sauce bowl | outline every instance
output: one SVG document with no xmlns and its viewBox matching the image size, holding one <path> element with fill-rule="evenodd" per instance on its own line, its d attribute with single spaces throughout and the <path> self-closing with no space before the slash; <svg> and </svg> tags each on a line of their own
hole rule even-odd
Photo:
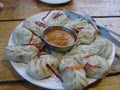
<svg viewBox="0 0 120 90">
<path fill-rule="evenodd" d="M 74 30 L 61 26 L 51 26 L 47 28 L 46 28 L 43 33 L 42 35 L 42 39 L 44 43 L 45 43 L 47 48 L 58 52 L 66 52 L 70 50 L 76 43 L 78 38 L 77 35 L 77 34 Z"/>
</svg>

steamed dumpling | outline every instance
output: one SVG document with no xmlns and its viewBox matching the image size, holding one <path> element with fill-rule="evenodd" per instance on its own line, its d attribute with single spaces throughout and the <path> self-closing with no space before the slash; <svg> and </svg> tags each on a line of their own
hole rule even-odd
<svg viewBox="0 0 120 90">
<path fill-rule="evenodd" d="M 107 59 L 109 58 L 112 53 L 112 51 L 113 47 L 111 42 L 105 39 L 99 37 L 95 40 L 96 41 L 91 44 L 91 48 L 93 48 L 93 51 L 96 51 L 96 54 Z"/>
<path fill-rule="evenodd" d="M 35 22 L 35 20 L 31 18 L 27 18 L 24 22 L 23 24 L 25 28 L 26 28 L 39 37 L 39 35 L 40 37 L 45 29 L 45 27 L 37 25 L 36 21 L 37 22 L 36 20 Z"/>
<path fill-rule="evenodd" d="M 83 88 L 84 88 L 88 85 L 88 81 L 86 77 L 85 73 L 86 72 L 82 69 L 78 70 L 66 71 L 62 76 L 63 81 L 64 79 L 63 85 L 66 90 L 83 90 Z"/>
<path fill-rule="evenodd" d="M 46 64 L 48 64 L 55 70 L 57 70 L 59 64 L 59 60 L 57 59 L 58 58 L 51 55 L 41 55 L 40 58 L 37 58 L 33 60 L 30 62 L 29 63 L 27 68 L 27 72 L 32 78 L 41 80 L 49 77 L 53 74 L 52 73 L 46 66 Z"/>
<path fill-rule="evenodd" d="M 14 46 L 7 46 L 6 48 L 6 52 L 7 58 L 15 62 L 26 63 L 30 62 L 35 56 L 38 50 L 36 47 L 32 46 L 23 46 L 25 47 L 21 46 L 17 46 L 13 45 Z"/>
<path fill-rule="evenodd" d="M 86 74 L 84 70 L 82 69 L 77 69 L 69 70 L 71 69 L 65 70 L 65 68 L 70 67 L 76 65 L 78 65 L 77 62 L 76 62 L 73 60 L 69 58 L 70 59 L 66 59 L 65 61 L 65 59 L 61 61 L 60 66 L 59 64 L 59 68 L 62 73 L 62 75 L 61 76 L 64 82 L 62 83 L 64 88 L 67 90 L 81 90 L 88 85 L 88 77 L 87 79 Z"/>
<path fill-rule="evenodd" d="M 14 32 L 12 38 L 14 44 L 18 45 L 27 44 L 32 44 L 30 43 L 34 44 L 42 42 L 41 41 L 38 37 L 32 34 L 33 33 L 28 30 L 29 29 L 23 28 L 17 28 Z"/>
<path fill-rule="evenodd" d="M 71 29 L 76 27 L 77 28 L 84 27 L 88 24 L 87 20 L 81 19 L 83 18 L 79 18 L 73 21 L 74 20 L 72 20 L 66 24 L 65 23 L 65 27 L 71 28 Z"/>
<path fill-rule="evenodd" d="M 84 58 L 83 60 L 79 62 L 79 61 L 78 59 L 78 63 L 82 64 L 86 64 L 87 63 L 91 65 L 94 65 L 89 67 L 89 66 L 88 64 L 88 69 L 86 65 L 86 69 L 85 69 L 87 77 L 92 78 L 99 79 L 103 77 L 109 72 L 110 68 L 109 64 L 107 60 L 99 56 L 95 55 L 93 56 L 91 56 L 87 58 Z"/>
<path fill-rule="evenodd" d="M 80 18 L 79 18 L 74 21 L 72 21 L 66 24 L 65 26 L 74 30 L 78 29 L 77 30 L 78 36 L 78 44 L 91 44 L 95 38 L 97 34 L 96 35 L 96 31 L 92 25 L 87 22 L 88 21 Z"/>
<path fill-rule="evenodd" d="M 103 57 L 107 59 L 109 58 L 112 52 L 112 43 L 109 41 L 105 39 L 103 39 L 99 37 L 96 38 L 98 39 L 94 40 L 96 41 L 89 45 L 78 45 L 80 46 L 75 45 L 72 50 L 68 53 L 66 54 L 72 57 L 76 58 L 79 57 L 77 56 L 82 57 L 88 54 L 93 53 L 99 56 Z"/>
<path fill-rule="evenodd" d="M 59 65 L 59 70 L 61 71 L 65 69 L 65 68 L 69 66 L 76 65 L 78 63 L 71 58 L 67 57 L 63 57 Z"/>
<path fill-rule="evenodd" d="M 91 44 L 95 38 L 97 34 L 96 35 L 96 30 L 94 29 L 92 25 L 89 24 L 87 25 L 82 29 L 78 32 L 78 42 L 82 44 Z"/>
<path fill-rule="evenodd" d="M 81 61 L 84 56 L 89 54 L 92 53 L 90 54 L 95 54 L 99 51 L 98 50 L 94 50 L 94 48 L 93 48 L 89 45 L 81 45 L 77 46 L 76 48 L 76 46 L 69 52 L 64 55 L 64 57 L 68 58 L 72 58 L 73 60 L 78 61 L 79 59 L 79 63 Z"/>
<path fill-rule="evenodd" d="M 48 26 L 62 26 L 65 25 L 68 21 L 69 23 L 69 19 L 66 14 L 60 11 L 59 12 L 55 12 L 48 18 L 47 23 Z"/>
</svg>

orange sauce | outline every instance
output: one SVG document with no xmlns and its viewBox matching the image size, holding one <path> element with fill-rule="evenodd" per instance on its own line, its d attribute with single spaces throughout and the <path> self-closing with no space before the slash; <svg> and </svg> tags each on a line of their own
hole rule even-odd
<svg viewBox="0 0 120 90">
<path fill-rule="evenodd" d="M 51 44 L 54 45 L 61 46 L 65 46 L 72 45 L 75 41 L 75 40 L 74 36 L 70 33 L 64 30 L 60 30 L 58 29 L 56 30 L 51 30 L 45 34 L 45 40 Z"/>
</svg>

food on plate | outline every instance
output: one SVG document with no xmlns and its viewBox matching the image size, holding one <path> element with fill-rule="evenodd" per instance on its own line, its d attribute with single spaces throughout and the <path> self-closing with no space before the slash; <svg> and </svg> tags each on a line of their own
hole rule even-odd
<svg viewBox="0 0 120 90">
<path fill-rule="evenodd" d="M 42 33 L 46 27 L 46 23 L 45 25 L 44 22 L 36 20 L 34 20 L 34 19 L 29 17 L 29 18 L 26 19 L 23 23 L 24 27 L 26 28 L 39 37 L 40 35 L 41 37 Z"/>
<path fill-rule="evenodd" d="M 77 19 L 74 21 L 72 21 L 66 24 L 65 27 L 71 28 L 71 29 L 75 30 L 78 34 L 78 44 L 91 44 L 95 39 L 97 35 L 97 31 L 96 30 L 92 25 L 87 22 L 88 21 L 80 18 L 78 19 Z"/>
<path fill-rule="evenodd" d="M 47 23 L 48 26 L 62 26 L 69 22 L 70 19 L 68 18 L 66 14 L 61 11 L 56 12 L 52 13 L 52 15 L 48 18 Z"/>
<path fill-rule="evenodd" d="M 42 55 L 38 58 L 34 58 L 36 59 L 30 60 L 32 61 L 28 63 L 27 68 L 27 72 L 32 78 L 41 80 L 49 77 L 53 75 L 53 74 L 46 66 L 46 64 L 48 64 L 55 70 L 57 70 L 59 63 L 60 62 L 58 58 L 54 56 L 50 55 Z"/>
<path fill-rule="evenodd" d="M 15 43 L 17 45 L 25 45 L 36 44 L 41 43 L 41 40 L 31 32 L 27 29 L 25 28 L 17 28 L 14 32 L 12 37 L 13 41 L 13 43 Z"/>
<path fill-rule="evenodd" d="M 106 39 L 104 39 L 99 37 L 95 40 L 96 41 L 92 43 L 91 46 L 93 49 L 93 51 L 96 51 L 97 55 L 98 55 L 107 59 L 109 58 L 112 52 L 112 47 L 113 47 L 111 42 Z"/>
<path fill-rule="evenodd" d="M 63 12 L 61 11 L 57 11 L 55 12 L 51 10 L 47 13 L 45 17 L 35 19 L 30 17 L 25 20 L 20 24 L 21 26 L 16 28 L 14 32 L 12 34 L 11 44 L 10 45 L 6 47 L 6 54 L 8 58 L 14 62 L 24 63 L 26 67 L 25 66 L 26 71 L 25 73 L 30 76 L 30 78 L 37 80 L 42 80 L 46 79 L 47 82 L 49 77 L 56 78 L 51 76 L 55 76 L 60 79 L 61 82 L 63 86 L 63 89 L 70 90 L 81 90 L 93 82 L 98 79 L 100 79 L 106 75 L 109 71 L 110 70 L 110 66 L 109 61 L 114 49 L 113 44 L 109 41 L 98 36 L 98 28 L 90 23 L 86 20 L 79 18 L 73 21 Z M 70 45 L 73 47 L 63 53 L 59 51 L 61 50 L 56 51 L 52 48 L 47 49 L 48 45 L 49 44 L 44 41 L 50 42 L 48 43 L 55 45 L 59 47 L 66 47 Z M 52 31 L 53 30 L 48 30 L 48 31 L 45 35 L 44 33 L 48 27 L 52 27 L 53 26 L 61 26 L 70 29 L 72 33 L 76 31 L 76 37 L 75 37 L 70 33 L 62 30 L 56 29 Z M 64 49 L 66 48 L 62 48 L 62 50 Z M 95 80 L 93 81 L 91 82 L 91 80 Z M 45 36 L 44 38 L 42 37 Z M 73 44 L 74 46 L 71 45 Z"/>
<path fill-rule="evenodd" d="M 85 70 L 83 68 L 79 68 L 75 69 L 72 67 L 79 65 L 78 63 L 70 58 L 65 58 L 67 59 L 63 59 L 60 63 L 59 68 L 61 72 L 61 76 L 63 80 L 63 84 L 62 82 L 64 88 L 66 89 L 64 90 L 81 90 L 88 85 L 88 78 L 86 76 Z"/>
<path fill-rule="evenodd" d="M 78 45 L 80 46 L 76 45 L 78 46 L 75 45 L 72 50 L 68 53 L 65 55 L 70 55 L 71 57 L 75 58 L 79 57 L 78 58 L 82 57 L 87 54 L 92 53 L 93 53 L 99 56 L 103 57 L 107 59 L 109 58 L 112 52 L 112 43 L 109 41 L 105 39 L 98 37 L 97 37 L 95 41 L 89 45 Z"/>
<path fill-rule="evenodd" d="M 70 63 L 71 58 L 72 59 L 78 63 L 78 64 L 82 64 L 86 65 L 86 68 L 84 68 L 86 72 L 87 77 L 97 79 L 99 79 L 103 77 L 107 74 L 108 74 L 109 70 L 110 70 L 110 66 L 107 59 L 104 58 L 94 54 L 95 53 L 91 53 L 87 54 L 85 56 L 85 54 L 82 56 L 79 54 L 68 55 L 67 57 L 67 55 L 63 58 L 70 58 L 68 60 L 70 61 L 66 63 Z"/>
<path fill-rule="evenodd" d="M 7 58 L 15 62 L 26 63 L 26 64 L 32 60 L 35 56 L 38 51 L 38 49 L 34 46 L 23 46 L 9 45 L 11 46 L 7 46 L 6 49 L 6 54 Z"/>
<path fill-rule="evenodd" d="M 81 18 L 77 18 L 79 19 L 73 20 L 75 21 L 71 20 L 67 23 L 66 22 L 65 27 L 74 28 L 87 27 L 85 26 L 89 24 L 88 21 Z"/>
<path fill-rule="evenodd" d="M 83 60 L 79 62 L 79 59 L 78 61 L 79 63 L 84 64 L 89 64 L 87 65 L 86 66 L 85 70 L 87 77 L 91 78 L 100 79 L 106 75 L 106 73 L 107 75 L 110 70 L 110 67 L 108 62 L 105 58 L 95 55 L 93 55 L 88 57 L 81 59 Z"/>
<path fill-rule="evenodd" d="M 74 36 L 70 33 L 68 31 L 60 29 L 55 29 L 48 31 L 45 35 L 45 40 L 51 44 L 53 45 L 62 46 L 68 46 L 74 44 L 75 40 Z"/>
</svg>

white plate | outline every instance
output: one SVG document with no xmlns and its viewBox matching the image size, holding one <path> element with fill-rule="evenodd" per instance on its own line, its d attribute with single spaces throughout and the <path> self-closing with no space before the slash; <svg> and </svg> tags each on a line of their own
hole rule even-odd
<svg viewBox="0 0 120 90">
<path fill-rule="evenodd" d="M 60 81 L 56 78 L 51 77 L 51 78 L 46 79 L 42 80 L 35 80 L 32 78 L 27 74 L 26 73 L 26 64 L 20 63 L 18 63 L 10 61 L 12 65 L 19 75 L 20 75 L 26 80 L 30 82 L 35 85 L 39 86 L 40 87 L 48 88 L 49 89 L 58 89 L 56 90 L 60 89 L 64 89 L 62 85 L 61 81 Z M 37 20 L 41 19 L 42 18 L 47 14 L 47 12 L 44 12 L 37 14 L 33 16 L 30 17 L 33 18 Z M 114 59 L 115 49 L 114 44 L 113 46 L 112 53 L 108 60 L 109 64 L 110 65 L 111 65 Z M 8 45 L 14 45 L 13 41 L 12 40 L 12 34 L 14 33 L 12 33 L 9 40 Z M 89 81 L 89 85 L 90 84 L 96 81 L 96 79 L 91 79 L 90 77 Z M 23 22 L 22 22 L 15 28 L 23 27 Z M 57 11 L 59 10 L 55 10 L 50 13 L 51 15 L 52 13 Z"/>
<path fill-rule="evenodd" d="M 72 1 L 70 0 L 39 0 L 42 2 L 49 4 L 62 4 Z"/>
</svg>

